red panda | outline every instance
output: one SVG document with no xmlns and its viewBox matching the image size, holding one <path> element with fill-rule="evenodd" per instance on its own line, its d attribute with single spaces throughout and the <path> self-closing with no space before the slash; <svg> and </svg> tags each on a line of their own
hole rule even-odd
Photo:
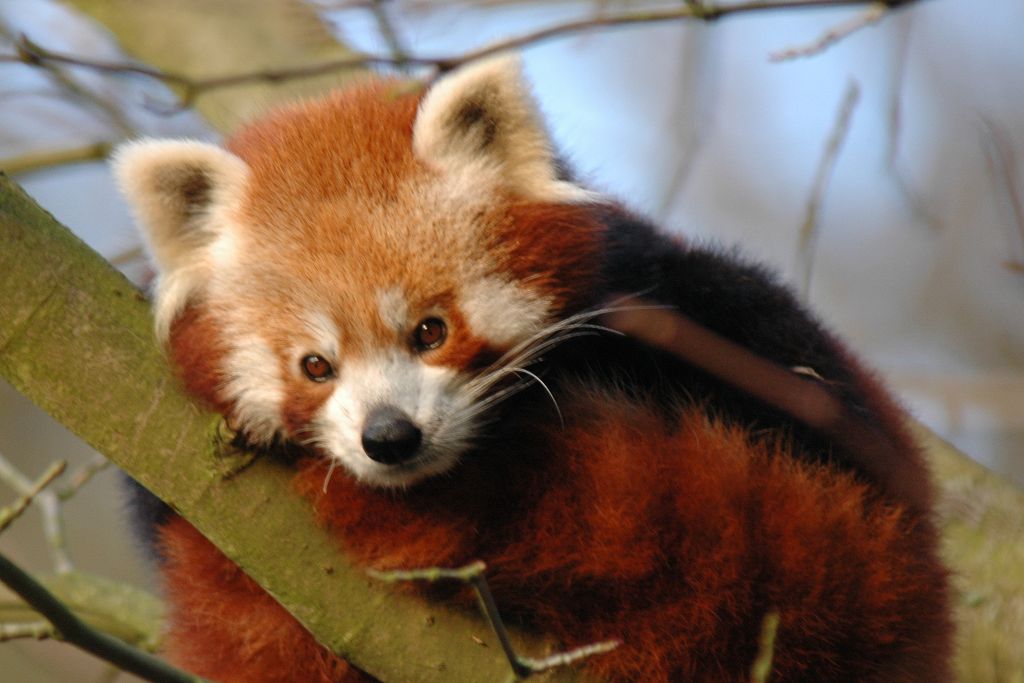
<svg viewBox="0 0 1024 683">
<path fill-rule="evenodd" d="M 118 150 L 115 169 L 158 267 L 154 306 L 157 331 L 189 392 L 222 413 L 253 447 L 300 449 L 295 484 L 349 555 L 369 568 L 451 567 L 482 559 L 501 612 L 523 627 L 548 634 L 567 647 L 618 637 L 623 645 L 580 666 L 609 682 L 747 681 L 765 614 L 780 614 L 771 681 L 948 681 L 951 630 L 947 581 L 929 511 L 902 499 L 822 436 L 680 359 L 601 328 L 594 318 L 610 295 L 637 292 L 786 367 L 812 367 L 854 411 L 877 424 L 905 455 L 890 475 L 928 487 L 926 468 L 895 404 L 857 360 L 766 271 L 731 252 L 670 238 L 607 197 L 580 187 L 560 165 L 515 60 L 505 57 L 470 65 L 444 76 L 423 92 L 381 78 L 277 111 L 243 128 L 221 147 L 196 142 L 140 140 Z M 170 607 L 169 657 L 197 674 L 223 682 L 328 682 L 373 680 L 324 648 L 186 521 L 141 495 L 139 507 L 152 536 Z"/>
</svg>

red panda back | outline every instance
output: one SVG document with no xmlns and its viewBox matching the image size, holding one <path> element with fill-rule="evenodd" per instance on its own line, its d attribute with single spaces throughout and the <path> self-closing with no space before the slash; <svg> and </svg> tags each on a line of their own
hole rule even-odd
<svg viewBox="0 0 1024 683">
<path fill-rule="evenodd" d="M 710 419 L 700 410 L 685 411 L 678 424 L 667 425 L 652 407 L 582 387 L 560 405 L 568 419 L 467 463 L 447 479 L 427 483 L 400 499 L 332 477 L 324 493 L 325 464 L 305 461 L 297 480 L 300 491 L 313 499 L 322 521 L 336 531 L 347 552 L 369 567 L 460 566 L 477 559 L 487 562 L 489 582 L 501 607 L 571 647 L 616 637 L 624 640 L 620 649 L 587 662 L 586 667 L 609 681 L 748 680 L 763 617 L 771 610 L 782 614 L 772 680 L 924 681 L 948 678 L 943 658 L 948 644 L 945 571 L 919 549 L 934 544 L 934 532 L 913 513 L 890 501 L 851 474 L 796 459 L 784 439 L 755 444 L 745 430 Z"/>
</svg>

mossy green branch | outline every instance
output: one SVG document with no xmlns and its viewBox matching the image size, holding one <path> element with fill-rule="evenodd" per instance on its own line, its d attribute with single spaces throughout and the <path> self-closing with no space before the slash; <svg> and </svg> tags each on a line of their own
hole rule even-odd
<svg viewBox="0 0 1024 683">
<path fill-rule="evenodd" d="M 471 638 L 490 639 L 489 628 L 481 618 L 430 605 L 378 585 L 341 555 L 333 539 L 316 525 L 309 506 L 290 492 L 290 470 L 281 463 L 262 458 L 232 476 L 223 477 L 225 458 L 236 458 L 217 436 L 219 417 L 197 409 L 179 390 L 166 361 L 153 342 L 147 301 L 135 288 L 100 257 L 49 216 L 4 175 L 0 178 L 0 376 L 178 510 L 310 629 L 321 642 L 384 681 L 460 681 L 503 680 L 509 670 L 499 648 L 480 648 Z M 550 675 L 549 681 L 583 680 L 574 672 L 565 668 Z M 543 645 L 519 641 L 521 653 L 539 653 Z"/>
<path fill-rule="evenodd" d="M 40 583 L 83 621 L 99 631 L 116 637 L 147 652 L 156 652 L 163 634 L 164 605 L 160 599 L 143 590 L 99 576 L 73 571 L 60 574 L 36 577 Z M 17 598 L 6 595 L 0 586 L 0 625 L 38 623 L 39 613 Z"/>
<path fill-rule="evenodd" d="M 1000 681 L 1024 683 L 1024 608 L 1024 492 L 1018 487 L 971 460 L 920 425 L 917 436 L 925 448 L 940 489 L 938 512 L 943 554 L 951 571 L 955 595 L 955 621 L 958 627 L 955 672 L 959 681 Z"/>
</svg>

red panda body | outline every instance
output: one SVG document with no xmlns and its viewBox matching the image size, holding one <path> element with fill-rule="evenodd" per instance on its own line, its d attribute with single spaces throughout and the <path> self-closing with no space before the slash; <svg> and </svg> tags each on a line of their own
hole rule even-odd
<svg viewBox="0 0 1024 683">
<path fill-rule="evenodd" d="M 582 665 L 605 681 L 747 681 L 765 614 L 781 616 L 770 680 L 939 681 L 949 678 L 950 628 L 946 580 L 928 510 L 899 499 L 828 440 L 682 361 L 595 327 L 594 312 L 614 293 L 641 292 L 786 367 L 810 367 L 835 386 L 846 404 L 878 425 L 905 456 L 889 470 L 928 491 L 927 473 L 896 408 L 854 358 L 763 271 L 728 254 L 674 242 L 609 201 L 563 178 L 515 68 L 506 59 L 445 77 L 424 95 L 375 82 L 271 115 L 232 138 L 225 151 L 195 143 L 141 143 L 121 153 L 120 171 L 161 270 L 156 303 L 157 326 L 189 391 L 222 412 L 254 445 L 288 442 L 303 447 L 295 484 L 349 555 L 367 567 L 386 569 L 460 565 L 483 559 L 498 605 L 509 620 L 572 646 L 618 637 L 624 645 Z M 373 681 L 318 645 L 300 625 L 184 520 L 160 510 L 150 518 L 171 609 L 168 654 L 195 673 L 221 681 Z"/>
</svg>

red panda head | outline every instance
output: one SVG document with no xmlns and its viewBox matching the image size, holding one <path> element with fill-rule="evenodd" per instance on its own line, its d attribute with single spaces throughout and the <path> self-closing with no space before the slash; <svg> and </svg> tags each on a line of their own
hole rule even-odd
<svg viewBox="0 0 1024 683">
<path fill-rule="evenodd" d="M 594 301 L 602 233 L 592 209 L 594 195 L 559 177 L 551 145 L 514 59 L 502 58 L 467 67 L 440 80 L 424 94 L 398 82 L 377 80 L 272 114 L 243 129 L 222 148 L 199 142 L 145 140 L 120 148 L 114 164 L 122 187 L 132 204 L 159 271 L 155 294 L 156 327 L 192 392 L 212 403 L 255 443 L 280 436 L 312 446 L 370 484 L 401 487 L 450 468 L 477 437 L 487 411 L 509 387 L 506 378 L 531 375 L 523 368 L 536 346 L 564 325 L 566 317 Z"/>
</svg>

